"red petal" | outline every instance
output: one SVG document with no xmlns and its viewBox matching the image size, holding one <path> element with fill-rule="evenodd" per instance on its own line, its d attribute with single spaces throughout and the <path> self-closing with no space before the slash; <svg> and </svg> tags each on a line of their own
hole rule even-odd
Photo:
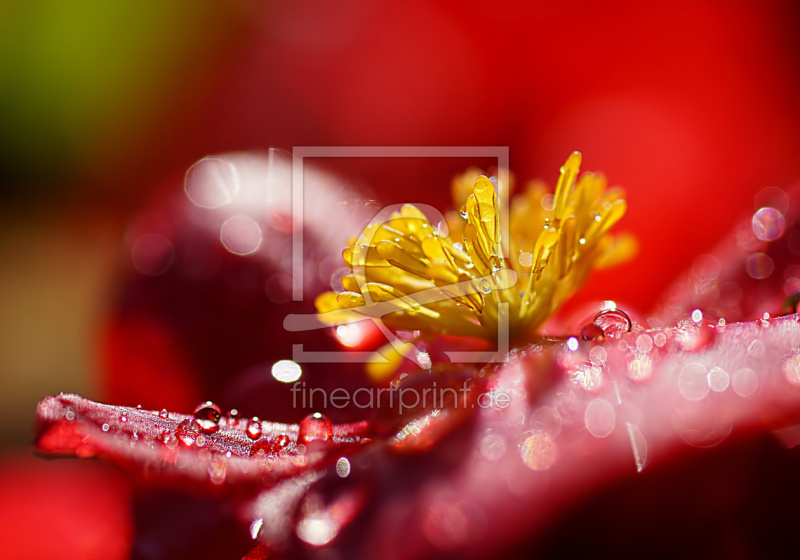
<svg viewBox="0 0 800 560">
<path fill-rule="evenodd" d="M 257 438 L 247 435 L 248 420 L 232 422 L 224 417 L 204 432 L 194 416 L 107 405 L 93 402 L 76 395 L 60 394 L 43 400 L 37 408 L 38 426 L 37 446 L 39 451 L 52 454 L 106 458 L 148 478 L 182 482 L 210 487 L 237 484 L 270 485 L 281 479 L 324 464 L 331 453 L 338 453 L 368 441 L 366 423 L 332 425 L 330 439 L 304 439 L 297 425 L 257 422 L 261 432 Z"/>
<path fill-rule="evenodd" d="M 598 343 L 583 342 L 572 352 L 565 343 L 519 353 L 492 375 L 489 385 L 494 396 L 493 406 L 470 408 L 470 420 L 439 436 L 436 423 L 416 424 L 415 437 L 422 439 L 429 431 L 436 441 L 426 454 L 411 456 L 399 452 L 392 439 L 375 445 L 348 464 L 345 475 L 330 466 L 324 473 L 288 481 L 264 492 L 251 511 L 259 537 L 285 558 L 298 557 L 310 548 L 333 547 L 344 557 L 434 558 L 444 554 L 476 558 L 504 556 L 502 551 L 525 542 L 517 554 L 524 556 L 531 546 L 540 546 L 548 527 L 591 495 L 626 480 L 655 495 L 664 494 L 663 473 L 687 456 L 735 474 L 741 451 L 775 449 L 748 434 L 775 429 L 790 446 L 798 443 L 791 425 L 800 421 L 800 358 L 794 349 L 800 342 L 800 325 L 796 314 L 767 322 L 731 324 L 721 329 L 697 326 L 632 333 Z M 668 477 L 675 510 L 661 514 L 678 520 L 694 502 L 716 511 L 727 503 L 717 494 L 700 498 L 692 493 L 712 486 L 719 473 L 701 468 L 696 474 L 678 469 L 677 479 Z M 525 360 L 528 354 L 544 356 L 555 363 L 562 381 L 550 388 L 530 381 L 542 376 L 541 360 Z M 714 533 L 677 534 L 672 541 L 684 545 L 714 537 Z M 600 517 L 592 521 L 632 542 L 636 537 Z M 758 550 L 744 526 L 736 553 Z M 742 501 L 758 490 L 721 486 Z M 686 344 L 702 328 L 711 332 L 702 345 Z M 356 509 L 343 518 L 334 514 L 347 503 Z M 633 501 L 623 508 L 634 512 L 643 505 Z M 798 492 L 785 488 L 792 502 Z M 777 505 L 770 519 L 782 514 Z M 731 440 L 748 443 L 721 446 Z"/>
</svg>

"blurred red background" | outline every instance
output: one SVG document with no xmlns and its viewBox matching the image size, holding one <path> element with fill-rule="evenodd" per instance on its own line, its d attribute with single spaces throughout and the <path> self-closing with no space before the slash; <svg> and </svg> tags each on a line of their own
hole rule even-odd
<svg viewBox="0 0 800 560">
<path fill-rule="evenodd" d="M 580 299 L 614 299 L 646 313 L 672 278 L 725 235 L 736 218 L 753 209 L 753 195 L 766 186 L 788 187 L 800 177 L 800 141 L 799 6 L 790 0 L 674 2 L 658 6 L 632 2 L 443 3 L 366 1 L 353 3 L 141 2 L 131 5 L 81 0 L 62 5 L 36 1 L 0 3 L 0 246 L 5 261 L 0 273 L 0 443 L 7 452 L 28 442 L 36 401 L 48 394 L 66 390 L 101 399 L 97 347 L 99 325 L 113 303 L 115 280 L 125 258 L 120 245 L 126 226 L 158 184 L 181 175 L 193 162 L 207 154 L 274 147 L 410 145 L 509 146 L 512 168 L 520 182 L 541 177 L 553 185 L 560 165 L 572 150 L 584 152 L 584 170 L 600 170 L 628 191 L 629 210 L 619 228 L 637 234 L 641 254 L 630 264 L 595 276 Z M 449 181 L 464 163 L 437 159 L 397 161 L 356 159 L 323 162 L 386 203 L 422 201 L 441 207 L 449 205 Z"/>
</svg>

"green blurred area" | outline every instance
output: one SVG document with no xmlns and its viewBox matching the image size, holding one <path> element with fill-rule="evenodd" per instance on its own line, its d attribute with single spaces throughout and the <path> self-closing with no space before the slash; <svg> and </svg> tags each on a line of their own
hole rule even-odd
<svg viewBox="0 0 800 560">
<path fill-rule="evenodd" d="M 174 1 L 107 2 L 99 0 L 72 0 L 68 2 L 28 0 L 0 3 L 0 257 L 0 445 L 29 442 L 36 403 L 46 395 L 62 391 L 95 395 L 97 329 L 107 304 L 120 256 L 120 239 L 130 215 L 144 195 L 169 171 L 183 167 L 194 156 L 191 143 L 180 140 L 193 134 L 194 112 L 206 104 L 208 87 L 239 30 L 245 13 L 239 4 Z"/>
<path fill-rule="evenodd" d="M 156 150 L 163 147 L 163 122 L 176 119 L 194 80 L 200 82 L 208 60 L 223 48 L 240 14 L 227 4 L 179 1 L 107 2 L 99 0 L 76 0 L 68 2 L 32 0 L 0 3 L 0 182 L 3 198 L 19 199 L 82 185 L 93 188 L 114 189 L 126 181 L 113 182 L 114 173 L 133 171 L 136 176 L 147 177 L 147 170 L 170 159 Z M 144 169 L 136 169 L 132 162 L 141 163 Z"/>
</svg>

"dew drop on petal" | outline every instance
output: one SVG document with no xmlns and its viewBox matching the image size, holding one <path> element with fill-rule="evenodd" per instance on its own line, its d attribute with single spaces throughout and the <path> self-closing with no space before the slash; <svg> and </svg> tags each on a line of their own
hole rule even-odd
<svg viewBox="0 0 800 560">
<path fill-rule="evenodd" d="M 175 435 L 178 439 L 180 443 L 187 447 L 194 445 L 200 433 L 200 426 L 193 420 L 186 419 L 178 424 L 175 431 Z"/>
<path fill-rule="evenodd" d="M 714 331 L 706 325 L 697 326 L 692 324 L 683 327 L 678 330 L 675 339 L 680 348 L 686 352 L 698 352 L 703 350 L 709 346 L 714 339 L 715 335 Z"/>
<path fill-rule="evenodd" d="M 173 449 L 178 446 L 178 439 L 176 435 L 167 431 L 165 431 L 162 435 L 163 442 L 168 448 Z"/>
<path fill-rule="evenodd" d="M 586 409 L 584 417 L 584 422 L 587 429 L 593 436 L 600 438 L 607 437 L 614 430 L 616 419 L 616 414 L 611 404 L 606 400 L 602 398 L 598 398 L 589 403 Z"/>
<path fill-rule="evenodd" d="M 631 330 L 632 326 L 632 322 L 626 313 L 618 308 L 604 310 L 597 314 L 593 320 L 593 324 L 601 329 L 604 336 L 611 337 L 617 337 Z"/>
<path fill-rule="evenodd" d="M 167 419 L 169 414 L 167 410 L 168 409 L 163 408 L 159 413 L 159 417 L 163 419 Z"/>
<path fill-rule="evenodd" d="M 197 406 L 193 413 L 194 418 L 200 429 L 203 433 L 208 434 L 214 433 L 219 430 L 219 424 L 221 417 L 221 408 L 209 400 Z"/>
<path fill-rule="evenodd" d="M 773 241 L 781 237 L 785 230 L 785 222 L 783 214 L 775 208 L 769 207 L 765 207 L 758 210 L 754 215 L 752 219 L 752 226 L 753 232 L 757 238 L 763 241 Z"/>
<path fill-rule="evenodd" d="M 594 324 L 585 325 L 581 330 L 580 335 L 581 339 L 585 341 L 596 340 L 602 338 L 604 335 L 603 329 Z"/>
<path fill-rule="evenodd" d="M 253 440 L 258 440 L 262 435 L 262 423 L 258 417 L 252 417 L 248 422 L 245 431 L 248 437 Z"/>
<path fill-rule="evenodd" d="M 331 421 L 325 416 L 318 412 L 307 416 L 300 422 L 298 434 L 298 443 L 307 443 L 318 440 L 325 441 L 331 439 L 333 434 Z"/>
<path fill-rule="evenodd" d="M 238 418 L 239 414 L 238 410 L 234 408 L 235 409 L 231 409 L 228 413 L 227 421 L 228 425 L 232 426 L 236 426 L 239 422 Z"/>
</svg>

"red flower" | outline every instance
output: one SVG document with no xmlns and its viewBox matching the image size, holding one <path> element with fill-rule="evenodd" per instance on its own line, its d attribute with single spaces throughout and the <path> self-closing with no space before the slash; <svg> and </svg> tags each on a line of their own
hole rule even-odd
<svg viewBox="0 0 800 560">
<path fill-rule="evenodd" d="M 737 228 L 736 238 L 713 255 L 705 255 L 671 293 L 659 329 L 634 322 L 596 321 L 599 332 L 512 349 L 506 361 L 482 368 L 441 365 L 400 378 L 393 388 L 377 385 L 358 374 L 359 367 L 285 363 L 289 369 L 267 367 L 290 357 L 291 335 L 268 330 L 264 346 L 242 356 L 239 339 L 262 320 L 276 321 L 305 304 L 277 303 L 274 281 L 290 271 L 285 255 L 295 230 L 285 228 L 288 184 L 278 161 L 238 156 L 201 162 L 236 173 L 238 185 L 220 205 L 208 204 L 190 181 L 182 203 L 171 202 L 169 227 L 155 231 L 147 213 L 128 239 L 135 267 L 109 341 L 125 355 L 146 351 L 149 336 L 117 338 L 132 316 L 140 325 L 166 325 L 167 343 L 193 349 L 190 358 L 218 355 L 212 345 L 230 352 L 231 377 L 222 379 L 201 360 L 151 371 L 150 393 L 126 394 L 126 385 L 115 386 L 121 401 L 139 397 L 152 403 L 174 397 L 162 388 L 183 387 L 186 371 L 196 371 L 204 392 L 220 394 L 227 410 L 237 389 L 257 396 L 234 416 L 212 403 L 201 403 L 190 416 L 148 404 L 142 408 L 100 405 L 69 394 L 44 399 L 39 408 L 38 447 L 43 452 L 105 457 L 156 489 L 136 492 L 136 557 L 196 557 L 239 554 L 252 558 L 298 558 L 326 548 L 348 557 L 431 558 L 446 555 L 476 557 L 555 555 L 593 550 L 608 554 L 656 548 L 672 555 L 689 548 L 713 556 L 791 552 L 795 542 L 782 534 L 797 518 L 795 509 L 781 500 L 798 459 L 770 434 L 792 447 L 797 439 L 791 427 L 800 413 L 800 322 L 794 313 L 779 318 L 787 290 L 794 289 L 798 197 L 774 192 L 770 212 L 761 211 Z M 341 221 L 341 192 L 307 174 L 306 228 L 306 270 L 315 270 L 332 254 L 331 218 Z M 338 425 L 297 403 L 314 387 L 331 399 L 324 412 L 352 422 Z M 237 205 L 264 186 L 274 197 L 263 204 Z M 221 313 L 213 298 L 245 303 L 234 313 Z M 253 414 L 280 421 L 305 416 L 297 426 L 248 418 Z M 715 519 L 707 532 L 698 531 L 699 511 Z M 590 524 L 573 535 L 563 530 L 575 520 Z M 331 397 L 340 389 L 350 405 L 339 409 Z M 328 335 L 320 331 L 304 343 L 322 344 Z M 369 398 L 370 407 L 358 405 L 357 391 Z M 738 323 L 756 308 L 760 319 Z M 751 513 L 766 503 L 776 506 L 769 512 Z M 639 503 L 638 495 L 668 506 Z M 744 461 L 751 452 L 762 454 L 758 461 Z M 216 258 L 214 270 L 196 273 Z M 621 499 L 603 494 L 618 487 Z M 620 521 L 602 516 L 610 509 Z M 625 535 L 622 544 L 609 535 Z M 734 538 L 725 523 L 736 526 Z M 433 400 L 421 405 L 420 394 Z"/>
</svg>

